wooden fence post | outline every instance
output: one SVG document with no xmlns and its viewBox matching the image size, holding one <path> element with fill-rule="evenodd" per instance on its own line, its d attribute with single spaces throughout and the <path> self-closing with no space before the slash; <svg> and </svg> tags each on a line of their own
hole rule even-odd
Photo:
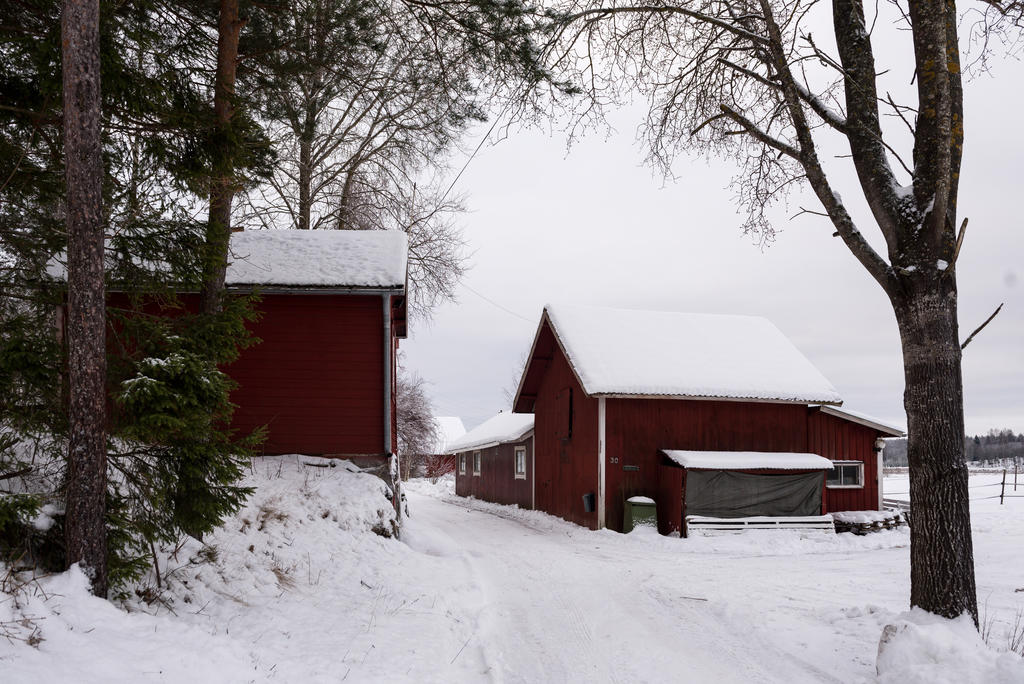
<svg viewBox="0 0 1024 684">
<path fill-rule="evenodd" d="M 1003 505 L 1004 501 L 1005 489 L 1006 481 L 1007 469 L 1004 468 L 1002 482 L 1000 497 L 1000 505 Z"/>
</svg>

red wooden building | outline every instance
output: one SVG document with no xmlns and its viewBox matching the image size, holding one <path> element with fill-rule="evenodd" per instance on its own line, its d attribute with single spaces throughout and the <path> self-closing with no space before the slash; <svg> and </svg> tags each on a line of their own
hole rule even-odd
<svg viewBox="0 0 1024 684">
<path fill-rule="evenodd" d="M 606 309 L 593 307 L 545 307 L 515 398 L 514 411 L 535 414 L 535 508 L 592 528 L 622 529 L 624 501 L 633 496 L 649 496 L 657 502 L 660 531 L 665 533 L 682 528 L 685 468 L 666 456 L 665 452 L 742 452 L 819 455 L 834 464 L 824 478 L 819 511 L 880 509 L 880 437 L 901 435 L 900 431 L 862 416 L 835 408 L 842 401 L 834 388 L 774 325 L 762 318 Z M 792 474 L 793 467 L 740 469 L 743 473 L 762 476 Z M 716 470 L 705 463 L 698 470 Z"/>
<path fill-rule="evenodd" d="M 456 495 L 471 497 L 502 504 L 514 504 L 527 509 L 534 509 L 534 457 L 533 416 L 506 412 L 501 412 L 448 445 L 448 451 L 456 456 Z"/>
<path fill-rule="evenodd" d="M 247 325 L 260 342 L 240 352 L 239 358 L 224 370 L 239 384 L 230 397 L 236 408 L 231 426 L 244 434 L 264 425 L 267 429 L 264 454 L 300 454 L 347 458 L 376 471 L 391 483 L 391 458 L 397 446 L 395 387 L 397 346 L 407 333 L 407 236 L 399 231 L 344 231 L 266 230 L 232 233 L 225 282 L 228 293 L 260 293 L 259 319 Z M 135 305 L 125 293 L 112 288 L 107 305 L 128 308 Z M 148 313 L 173 316 L 180 312 L 153 301 L 143 305 Z M 198 310 L 198 294 L 179 293 L 185 309 Z M 65 279 L 65 265 L 57 258 L 48 268 L 51 276 Z M 62 321 L 67 312 L 62 307 L 57 320 Z"/>
<path fill-rule="evenodd" d="M 270 454 L 294 453 L 349 458 L 367 465 L 383 465 L 396 450 L 395 401 L 397 342 L 406 336 L 407 237 L 400 231 L 325 231 L 269 230 L 233 233 L 226 282 L 229 292 L 259 291 L 261 318 L 250 327 L 261 342 L 241 352 L 240 358 L 224 370 L 240 385 L 230 397 L 237 406 L 232 425 L 243 432 L 265 425 L 269 429 L 263 452 Z"/>
</svg>

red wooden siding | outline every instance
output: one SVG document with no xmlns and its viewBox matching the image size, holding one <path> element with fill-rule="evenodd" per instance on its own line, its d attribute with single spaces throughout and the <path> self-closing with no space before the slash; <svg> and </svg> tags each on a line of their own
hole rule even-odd
<svg viewBox="0 0 1024 684">
<path fill-rule="evenodd" d="M 536 351 L 550 357 L 537 392 L 535 419 L 536 468 L 536 508 L 588 527 L 597 528 L 597 512 L 588 513 L 584 511 L 583 495 L 594 493 L 596 503 L 598 488 L 598 452 L 597 433 L 598 401 L 586 395 L 574 376 L 564 356 L 555 344 L 550 329 L 545 326 L 539 337 Z M 572 433 L 568 436 L 569 420 L 569 392 L 572 396 Z"/>
<path fill-rule="evenodd" d="M 269 434 L 262 451 L 267 454 L 295 453 L 340 456 L 382 456 L 385 450 L 384 427 L 384 372 L 383 303 L 381 295 L 291 294 L 263 294 L 257 307 L 262 317 L 248 327 L 261 342 L 241 352 L 238 360 L 224 369 L 239 385 L 230 398 L 237 406 L 231 426 L 243 434 L 266 424 Z M 396 384 L 395 364 L 398 346 L 398 326 L 404 325 L 404 304 L 401 297 L 392 297 L 391 396 L 391 451 L 397 449 Z M 184 309 L 166 309 L 151 301 L 142 306 L 148 314 L 171 316 L 198 309 L 198 295 L 182 294 L 179 298 Z M 108 306 L 129 308 L 132 300 L 122 292 L 108 294 Z"/>
<path fill-rule="evenodd" d="M 661 534 L 682 533 L 682 509 L 684 489 L 684 469 L 674 464 L 668 464 L 663 462 L 659 466 L 657 493 L 655 497 L 658 522 L 658 530 Z"/>
<path fill-rule="evenodd" d="M 606 526 L 617 531 L 622 529 L 624 500 L 640 494 L 658 499 L 666 496 L 681 497 L 681 488 L 675 495 L 662 491 L 661 476 L 671 470 L 662 467 L 662 449 L 718 451 L 769 451 L 806 452 L 807 436 L 807 408 L 802 405 L 716 401 L 659 399 L 606 399 L 606 470 Z M 659 510 L 676 517 L 675 510 L 678 506 L 673 504 L 659 504 Z"/>
<path fill-rule="evenodd" d="M 460 496 L 472 496 L 479 499 L 501 504 L 516 504 L 525 509 L 532 509 L 533 455 L 534 441 L 531 436 L 520 442 L 501 444 L 484 449 L 461 452 L 458 456 L 465 456 L 466 472 L 462 474 L 456 466 L 456 494 Z M 526 447 L 526 479 L 516 479 L 514 453 L 516 447 Z M 481 474 L 477 476 L 473 474 L 473 453 L 478 450 L 481 455 Z"/>
<path fill-rule="evenodd" d="M 823 500 L 825 512 L 845 510 L 872 510 L 878 508 L 877 455 L 872 448 L 879 433 L 872 428 L 800 404 L 707 400 L 606 398 L 605 500 L 606 526 L 621 531 L 625 499 L 639 495 L 652 497 L 657 501 L 660 532 L 678 531 L 682 518 L 682 470 L 665 464 L 661 449 L 716 451 L 807 452 L 831 459 L 864 462 L 864 488 L 825 489 Z M 536 468 L 536 508 L 585 526 L 596 527 L 597 513 L 584 513 L 582 496 L 598 489 L 597 399 L 585 395 L 575 376 L 546 321 L 538 332 L 515 410 L 535 412 Z M 569 435 L 570 404 L 573 421 Z"/>
<path fill-rule="evenodd" d="M 241 431 L 249 431 L 261 425 L 268 425 L 268 437 L 263 449 L 266 454 L 291 453 L 343 455 L 382 454 L 384 450 L 383 427 L 384 414 L 383 373 L 384 346 L 382 297 L 370 295 L 290 295 L 263 295 L 259 308 L 263 315 L 250 329 L 262 342 L 242 352 L 238 360 L 225 369 L 239 385 L 231 399 L 237 405 L 233 425 Z"/>
<path fill-rule="evenodd" d="M 881 435 L 872 428 L 811 409 L 808 418 L 808 438 L 807 451 L 818 454 L 831 460 L 860 461 L 864 463 L 864 486 L 860 488 L 827 488 L 825 500 L 827 512 L 850 510 L 874 510 L 878 508 L 878 483 L 877 454 L 874 450 L 874 442 Z"/>
</svg>

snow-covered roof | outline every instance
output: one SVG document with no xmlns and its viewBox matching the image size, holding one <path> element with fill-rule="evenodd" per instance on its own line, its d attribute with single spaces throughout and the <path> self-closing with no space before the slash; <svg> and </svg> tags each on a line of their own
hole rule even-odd
<svg viewBox="0 0 1024 684">
<path fill-rule="evenodd" d="M 841 403 L 841 397 L 833 386 L 773 323 L 761 317 L 682 313 L 575 306 L 546 306 L 544 313 L 580 382 L 588 395 L 620 395 L 740 399 L 813 403 Z"/>
<path fill-rule="evenodd" d="M 906 432 L 905 428 L 860 412 L 850 410 L 845 407 L 841 409 L 834 406 L 819 406 L 820 410 L 824 413 L 831 415 L 872 428 L 887 435 L 893 437 L 900 437 L 905 436 Z"/>
<path fill-rule="evenodd" d="M 466 434 L 466 429 L 461 419 L 456 416 L 443 416 L 434 418 L 436 429 L 436 439 L 433 454 L 442 454 L 447 453 L 448 445 L 454 442 Z"/>
<path fill-rule="evenodd" d="M 777 469 L 786 470 L 831 470 L 834 466 L 829 460 L 819 455 L 810 453 L 757 452 L 702 451 L 672 450 L 661 450 L 668 458 L 685 468 L 716 470 Z"/>
<path fill-rule="evenodd" d="M 373 288 L 392 289 L 405 288 L 409 240 L 403 231 L 321 230 L 255 230 L 235 232 L 231 236 L 225 282 L 228 286 L 265 286 L 321 288 Z M 47 263 L 47 272 L 53 279 L 66 280 L 66 255 L 61 253 Z M 136 265 L 157 271 L 168 267 L 160 262 L 141 262 Z M 111 271 L 115 266 L 108 239 L 106 268 Z"/>
<path fill-rule="evenodd" d="M 408 248 L 407 234 L 400 231 L 325 230 L 257 230 L 232 233 L 226 282 L 230 286 L 253 285 L 271 286 L 396 288 L 405 286 Z"/>
<path fill-rule="evenodd" d="M 447 445 L 447 453 L 456 453 L 473 449 L 487 448 L 502 443 L 519 441 L 526 437 L 534 428 L 534 414 L 519 414 L 508 412 L 501 412 Z"/>
</svg>

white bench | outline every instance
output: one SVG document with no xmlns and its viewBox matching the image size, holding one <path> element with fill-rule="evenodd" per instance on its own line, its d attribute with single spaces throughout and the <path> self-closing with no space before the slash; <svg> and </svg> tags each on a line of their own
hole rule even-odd
<svg viewBox="0 0 1024 684">
<path fill-rule="evenodd" d="M 740 518 L 725 518 L 691 515 L 684 518 L 686 533 L 695 532 L 703 534 L 719 532 L 730 532 L 735 533 L 750 530 L 768 529 L 781 530 L 808 530 L 834 534 L 835 530 L 834 520 L 830 514 L 816 516 L 756 516 Z"/>
</svg>

